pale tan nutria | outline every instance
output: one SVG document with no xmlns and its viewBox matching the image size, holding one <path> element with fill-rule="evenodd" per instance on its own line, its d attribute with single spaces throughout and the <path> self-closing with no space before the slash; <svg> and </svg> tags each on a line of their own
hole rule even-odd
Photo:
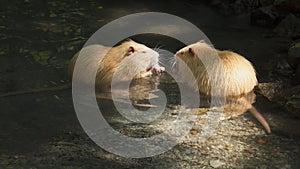
<svg viewBox="0 0 300 169">
<path fill-rule="evenodd" d="M 69 68 L 69 75 L 72 77 L 73 72 L 76 60 L 78 59 L 79 54 L 82 55 L 80 63 L 78 64 L 79 68 L 86 72 L 90 71 L 97 70 L 96 75 L 95 85 L 97 90 L 102 91 L 109 91 L 113 77 L 117 81 L 128 81 L 132 79 L 136 79 L 152 75 L 153 72 L 160 74 L 163 70 L 164 72 L 164 67 L 159 66 L 159 54 L 155 51 L 142 44 L 136 42 L 132 40 L 128 40 L 115 47 L 111 48 L 106 47 L 99 45 L 94 45 L 88 46 L 84 48 L 74 56 L 70 63 Z M 79 72 L 79 75 L 76 76 L 77 80 L 82 81 L 86 81 L 86 73 Z"/>
<path fill-rule="evenodd" d="M 188 84 L 198 86 L 200 92 L 209 96 L 218 97 L 222 97 L 222 94 L 226 99 L 225 114 L 232 117 L 239 115 L 249 110 L 265 128 L 268 133 L 271 133 L 269 125 L 263 117 L 252 105 L 255 101 L 254 88 L 258 83 L 255 70 L 250 62 L 242 56 L 231 51 L 226 50 L 222 51 L 215 49 L 203 41 L 199 41 L 199 42 L 192 44 L 181 49 L 175 54 L 189 67 L 185 67 L 182 62 L 178 61 L 178 73 L 183 80 Z M 191 70 L 196 80 L 186 74 L 187 68 Z"/>
<path fill-rule="evenodd" d="M 153 72 L 159 74 L 164 71 L 164 67 L 159 66 L 158 62 L 159 60 L 159 54 L 155 51 L 142 44 L 136 42 L 132 40 L 128 40 L 115 47 L 110 48 L 99 45 L 91 45 L 84 48 L 81 51 L 77 52 L 71 60 L 68 69 L 68 74 L 71 80 L 72 79 L 74 67 L 79 55 L 82 55 L 81 60 L 83 62 L 78 64 L 83 71 L 76 76 L 80 81 L 85 82 L 86 76 L 85 71 L 90 71 L 97 70 L 96 83 L 96 88 L 99 91 L 109 91 L 112 78 L 117 69 L 119 73 L 114 76 L 118 81 L 122 81 L 131 80 L 131 75 L 135 79 L 144 77 L 149 76 L 153 74 Z M 33 89 L 25 91 L 19 91 L 6 93 L 0 95 L 0 97 L 4 97 L 31 93 L 53 91 L 62 90 L 66 89 L 71 88 L 71 83 L 61 85 L 52 87 Z"/>
</svg>

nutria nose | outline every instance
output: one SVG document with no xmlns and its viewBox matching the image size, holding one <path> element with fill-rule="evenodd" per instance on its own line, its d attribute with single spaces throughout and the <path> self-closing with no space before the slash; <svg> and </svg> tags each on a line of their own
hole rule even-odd
<svg viewBox="0 0 300 169">
<path fill-rule="evenodd" d="M 147 72 L 151 70 L 153 68 L 151 67 L 145 70 L 147 71 Z"/>
</svg>

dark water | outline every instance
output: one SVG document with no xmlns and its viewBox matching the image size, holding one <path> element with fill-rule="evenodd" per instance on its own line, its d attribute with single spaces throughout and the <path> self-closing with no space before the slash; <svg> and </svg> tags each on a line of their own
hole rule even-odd
<svg viewBox="0 0 300 169">
<path fill-rule="evenodd" d="M 1 1 L 0 36 L 0 92 L 5 93 L 11 91 L 16 91 L 62 84 L 67 82 L 66 70 L 68 61 L 83 45 L 88 38 L 98 29 L 105 24 L 124 15 L 140 12 L 148 12 L 153 11 L 170 13 L 186 19 L 201 29 L 209 38 L 216 48 L 233 50 L 243 55 L 253 63 L 257 71 L 259 82 L 267 82 L 277 80 L 269 76 L 269 72 L 274 68 L 269 66 L 272 61 L 279 60 L 278 53 L 283 53 L 287 45 L 287 39 L 268 36 L 271 31 L 251 26 L 248 15 L 226 16 L 217 13 L 212 9 L 195 1 L 163 1 L 159 2 L 149 1 L 90 1 L 86 2 L 76 1 L 28 1 Z M 40 145 L 46 144 L 54 138 L 65 133 L 81 131 L 72 103 L 71 90 L 57 92 L 39 93 L 4 98 L 0 98 L 1 113 L 0 124 L 0 152 L 4 154 L 29 154 L 36 151 Z M 173 53 L 185 45 L 171 38 L 157 35 L 141 35 L 130 37 L 151 47 L 158 46 Z M 284 110 L 259 97 L 256 105 L 262 112 L 266 112 L 267 119 L 280 119 L 280 113 Z M 178 93 L 174 82 L 167 83 L 162 77 L 160 83 L 157 87 L 167 91 L 170 105 L 178 103 Z M 282 131 L 290 121 L 281 122 L 271 121 L 271 126 L 281 126 L 279 124 L 285 124 L 277 131 Z M 114 110 L 109 110 L 110 103 L 102 102 L 107 113 Z M 290 124 L 299 124 L 293 120 Z M 138 92 L 137 97 L 139 97 L 142 92 Z"/>
</svg>

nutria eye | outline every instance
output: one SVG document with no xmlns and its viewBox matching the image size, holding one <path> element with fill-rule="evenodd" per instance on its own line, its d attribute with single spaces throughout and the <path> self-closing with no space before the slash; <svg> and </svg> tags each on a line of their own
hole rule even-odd
<svg viewBox="0 0 300 169">
<path fill-rule="evenodd" d="M 146 51 L 142 51 L 141 53 L 146 53 Z"/>
<path fill-rule="evenodd" d="M 179 53 L 182 55 L 183 55 L 183 52 Z"/>
</svg>

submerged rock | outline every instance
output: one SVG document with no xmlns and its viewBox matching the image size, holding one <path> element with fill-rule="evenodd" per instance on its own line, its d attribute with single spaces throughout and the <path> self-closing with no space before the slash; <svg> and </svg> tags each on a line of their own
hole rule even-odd
<svg viewBox="0 0 300 169">
<path fill-rule="evenodd" d="M 297 69 L 296 69 L 294 78 L 293 79 L 293 84 L 298 85 L 300 85 L 300 65 L 298 65 Z"/>
<path fill-rule="evenodd" d="M 250 20 L 252 25 L 260 26 L 264 27 L 268 27 L 271 28 L 275 26 L 277 19 L 278 18 L 276 13 L 273 10 L 273 6 L 265 6 L 267 7 L 262 7 L 258 8 L 251 13 Z"/>
<path fill-rule="evenodd" d="M 288 99 L 285 106 L 288 111 L 295 116 L 298 116 L 296 117 L 300 118 L 300 92 L 299 88 L 297 92 L 296 90 L 295 92 L 292 96 L 291 95 Z"/>
<path fill-rule="evenodd" d="M 271 101 L 279 104 L 283 107 L 292 115 L 300 118 L 300 85 L 289 87 L 284 86 L 282 83 L 278 82 L 276 83 L 259 83 L 257 87 L 256 86 L 256 91 Z"/>
<path fill-rule="evenodd" d="M 273 4 L 275 0 L 260 0 L 261 7 L 262 6 L 268 6 Z"/>
<path fill-rule="evenodd" d="M 273 101 L 277 94 L 278 93 L 283 89 L 283 84 L 281 82 L 277 82 L 275 83 L 260 83 L 255 87 L 255 91 L 260 94 L 267 98 L 268 100 Z"/>
<path fill-rule="evenodd" d="M 273 3 L 277 10 L 281 13 L 287 13 L 285 14 L 292 13 L 300 13 L 300 1 L 298 0 L 275 0 L 274 3 Z"/>
<path fill-rule="evenodd" d="M 275 27 L 274 32 L 281 36 L 285 36 L 295 38 L 300 37 L 300 18 L 299 18 L 292 14 L 289 14 Z"/>
<path fill-rule="evenodd" d="M 293 80 L 293 84 L 296 85 L 300 84 L 300 42 L 299 42 L 295 44 L 289 48 L 288 54 L 287 61 L 291 67 L 292 67 L 295 72 Z"/>
<path fill-rule="evenodd" d="M 293 45 L 289 48 L 287 62 L 288 60 L 289 65 L 295 70 L 297 69 L 299 64 L 300 64 L 300 42 L 298 43 L 297 43 Z"/>
</svg>

